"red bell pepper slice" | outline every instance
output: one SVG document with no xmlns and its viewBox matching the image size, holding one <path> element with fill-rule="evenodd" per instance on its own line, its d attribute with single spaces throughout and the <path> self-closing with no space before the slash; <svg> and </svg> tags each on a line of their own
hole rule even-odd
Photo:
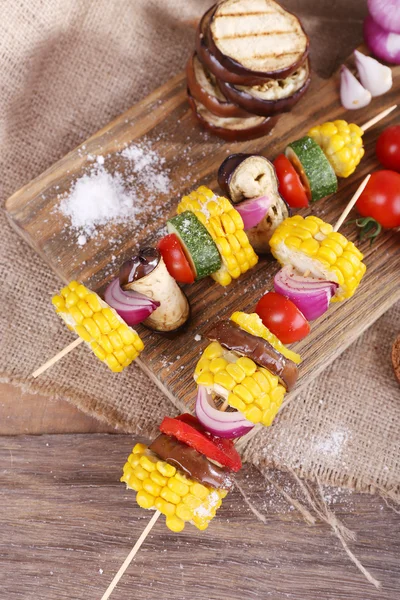
<svg viewBox="0 0 400 600">
<path fill-rule="evenodd" d="M 201 454 L 205 455 L 209 459 L 213 460 L 235 472 L 239 471 L 242 466 L 241 459 L 231 440 L 221 438 L 208 433 L 194 416 L 186 413 L 175 418 L 165 417 L 162 422 L 159 428 L 162 433 L 172 436 L 191 447 Z"/>
</svg>

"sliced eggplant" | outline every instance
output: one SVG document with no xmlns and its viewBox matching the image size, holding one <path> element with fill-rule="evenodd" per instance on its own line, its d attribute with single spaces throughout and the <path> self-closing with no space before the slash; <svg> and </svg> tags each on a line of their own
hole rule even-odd
<svg viewBox="0 0 400 600">
<path fill-rule="evenodd" d="M 175 331 L 184 325 L 190 316 L 190 308 L 187 298 L 168 271 L 160 253 L 154 248 L 141 249 L 138 255 L 123 264 L 120 270 L 120 284 L 122 288 L 136 291 L 159 302 L 160 306 L 142 323 L 147 327 L 158 332 L 171 332 Z"/>
<path fill-rule="evenodd" d="M 235 353 L 241 356 L 247 356 L 259 365 L 267 369 L 275 375 L 279 377 L 280 381 L 288 391 L 293 389 L 298 377 L 298 369 L 295 363 L 281 354 L 267 341 L 244 330 L 238 325 L 230 320 L 219 320 L 216 325 L 206 332 L 206 336 L 209 340 L 219 342 L 222 346 Z"/>
<path fill-rule="evenodd" d="M 272 203 L 264 218 L 255 226 L 246 231 L 251 244 L 257 253 L 270 253 L 269 241 L 274 231 L 283 220 L 289 216 L 289 207 L 279 193 L 278 188 L 279 184 L 273 164 L 267 159 L 261 155 L 233 154 L 226 158 L 219 168 L 218 175 L 218 183 L 225 194 L 236 204 L 248 199 L 266 196 L 272 199 Z"/>
<path fill-rule="evenodd" d="M 200 102 L 212 113 L 221 117 L 234 117 L 239 118 L 252 116 L 248 112 L 226 99 L 218 85 L 215 76 L 207 70 L 198 58 L 195 52 L 189 59 L 186 70 L 187 83 L 190 95 Z"/>
<path fill-rule="evenodd" d="M 244 75 L 233 72 L 228 69 L 223 65 L 219 61 L 211 51 L 208 39 L 209 31 L 209 21 L 215 9 L 215 5 L 204 14 L 197 29 L 196 36 L 196 51 L 200 60 L 208 70 L 211 73 L 220 80 L 234 84 L 251 86 L 254 85 L 260 85 L 266 81 L 266 77 L 261 77 L 251 74 Z"/>
<path fill-rule="evenodd" d="M 226 69 L 243 76 L 254 75 L 263 78 L 281 79 L 286 77 L 297 70 L 306 60 L 309 49 L 309 40 L 298 18 L 283 8 L 273 0 L 226 0 L 216 5 L 210 18 L 208 42 L 211 52 Z"/>
<path fill-rule="evenodd" d="M 278 120 L 278 116 L 272 117 L 267 117 L 253 116 L 246 118 L 228 118 L 218 117 L 206 109 L 204 105 L 194 99 L 188 91 L 188 101 L 192 109 L 194 115 L 204 128 L 218 136 L 228 141 L 239 141 L 255 139 L 263 136 L 269 133 L 273 128 Z"/>
<path fill-rule="evenodd" d="M 310 77 L 309 62 L 307 61 L 299 69 L 284 79 L 270 79 L 262 84 L 255 86 L 238 86 L 222 81 L 217 82 L 221 91 L 227 99 L 239 105 L 245 110 L 257 115 L 264 116 L 271 116 L 275 114 L 290 111 L 297 103 L 306 92 L 310 84 Z"/>
<path fill-rule="evenodd" d="M 231 473 L 226 468 L 218 466 L 206 457 L 187 445 L 170 436 L 161 434 L 153 441 L 149 447 L 158 457 L 174 466 L 188 477 L 208 486 L 219 489 L 230 489 L 233 485 L 233 481 Z"/>
</svg>

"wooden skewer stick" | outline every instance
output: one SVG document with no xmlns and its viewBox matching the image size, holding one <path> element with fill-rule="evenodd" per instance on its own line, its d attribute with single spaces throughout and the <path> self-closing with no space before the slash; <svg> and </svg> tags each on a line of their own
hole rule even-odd
<svg viewBox="0 0 400 600">
<path fill-rule="evenodd" d="M 107 600 L 111 595 L 116 586 L 130 564 L 153 527 L 156 523 L 161 513 L 157 510 L 145 528 L 128 555 L 118 571 L 114 577 L 106 591 L 102 596 L 101 600 Z"/>
<path fill-rule="evenodd" d="M 78 337 L 61 351 L 32 373 L 32 378 L 36 378 L 57 362 L 74 349 L 84 341 L 82 338 Z"/>
<path fill-rule="evenodd" d="M 384 118 L 397 107 L 397 105 L 393 105 L 380 113 L 373 118 L 366 122 L 364 125 L 360 126 L 363 131 L 365 131 L 374 125 L 382 119 Z"/>
<path fill-rule="evenodd" d="M 337 232 L 352 209 L 356 203 L 360 196 L 364 190 L 371 176 L 369 173 L 365 178 L 358 188 L 353 196 L 343 211 L 341 215 L 335 225 L 333 231 Z"/>
</svg>

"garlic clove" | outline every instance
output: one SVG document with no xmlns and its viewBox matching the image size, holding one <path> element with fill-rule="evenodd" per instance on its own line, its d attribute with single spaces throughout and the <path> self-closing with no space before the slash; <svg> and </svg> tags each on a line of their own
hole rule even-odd
<svg viewBox="0 0 400 600">
<path fill-rule="evenodd" d="M 349 110 L 355 110 L 367 106 L 371 101 L 372 96 L 370 92 L 361 85 L 361 84 L 345 65 L 342 65 L 341 69 L 341 73 L 340 96 L 343 107 Z"/>
<path fill-rule="evenodd" d="M 369 56 L 367 56 L 356 50 L 354 52 L 357 69 L 362 85 L 371 93 L 372 97 L 380 96 L 390 90 L 393 84 L 391 68 L 384 65 L 375 59 Z"/>
</svg>

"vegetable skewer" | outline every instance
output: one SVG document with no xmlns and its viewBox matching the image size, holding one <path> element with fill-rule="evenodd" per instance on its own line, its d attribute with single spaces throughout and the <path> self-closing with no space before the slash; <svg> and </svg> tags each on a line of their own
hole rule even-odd
<svg viewBox="0 0 400 600">
<path fill-rule="evenodd" d="M 123 563 L 111 582 L 101 600 L 108 600 L 113 591 L 127 569 L 159 518 L 162 513 L 157 509 Z M 333 229 L 337 232 L 347 215 L 351 210 L 368 182 L 370 175 L 368 175 L 363 181 L 345 208 L 342 214 L 339 218 Z M 221 411 L 226 409 L 226 400 L 220 409 Z"/>
<path fill-rule="evenodd" d="M 79 338 L 72 342 L 61 351 L 50 359 L 40 367 L 32 373 L 32 377 L 36 378 L 42 374 L 48 369 L 55 364 L 70 352 L 80 345 L 85 339 Z M 345 208 L 342 214 L 339 218 L 333 230 L 337 232 L 349 212 L 356 202 L 359 196 L 362 192 L 368 181 L 369 175 L 362 183 L 348 204 Z M 104 302 L 102 303 L 107 306 Z"/>
</svg>

